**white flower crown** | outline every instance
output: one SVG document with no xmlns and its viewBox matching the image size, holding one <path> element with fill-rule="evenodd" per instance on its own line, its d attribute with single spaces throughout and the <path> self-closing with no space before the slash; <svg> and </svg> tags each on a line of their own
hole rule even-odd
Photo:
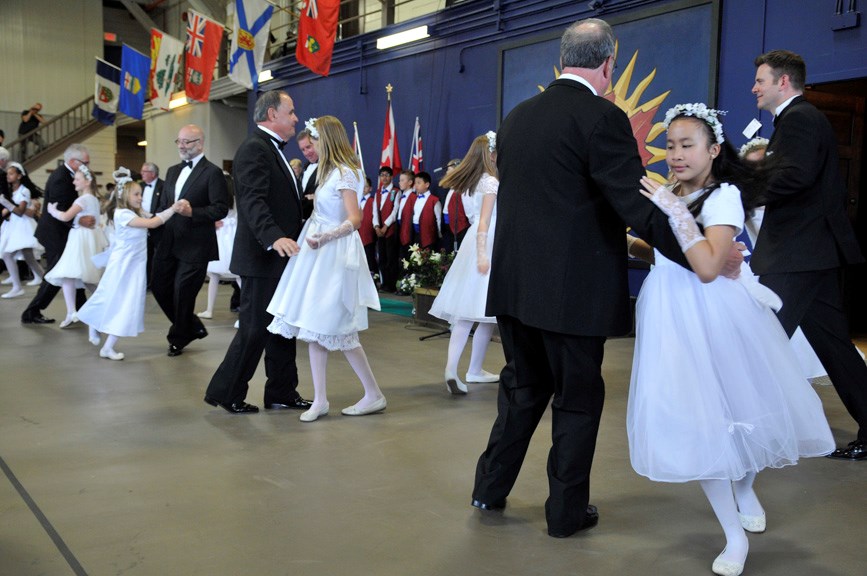
<svg viewBox="0 0 867 576">
<path fill-rule="evenodd" d="M 131 174 L 130 170 L 126 168 L 121 166 L 111 174 L 115 182 L 117 189 L 121 188 L 127 183 L 132 181 Z M 111 194 L 114 195 L 114 192 Z"/>
<path fill-rule="evenodd" d="M 758 138 L 751 139 L 740 148 L 738 153 L 740 158 L 744 158 L 746 155 L 755 150 L 763 148 L 767 148 L 769 144 L 769 140 L 761 137 L 756 137 Z"/>
<path fill-rule="evenodd" d="M 93 180 L 93 175 L 88 166 L 84 164 L 81 164 L 78 169 L 78 171 L 79 171 L 83 174 L 87 181 L 92 182 Z"/>
<path fill-rule="evenodd" d="M 310 134 L 312 138 L 319 140 L 320 136 L 318 131 L 315 125 L 317 118 L 309 118 L 305 123 L 305 128 Z"/>
<path fill-rule="evenodd" d="M 708 108 L 704 103 L 691 103 L 689 104 L 679 104 L 669 109 L 666 113 L 663 123 L 666 130 L 675 118 L 681 116 L 688 116 L 698 118 L 707 123 L 712 129 L 715 135 L 716 143 L 721 144 L 725 141 L 722 125 L 718 117 L 727 113 L 724 111 Z"/>
<path fill-rule="evenodd" d="M 496 148 L 496 132 L 492 131 L 488 131 L 486 134 L 488 141 L 488 146 L 489 152 L 494 152 Z"/>
</svg>

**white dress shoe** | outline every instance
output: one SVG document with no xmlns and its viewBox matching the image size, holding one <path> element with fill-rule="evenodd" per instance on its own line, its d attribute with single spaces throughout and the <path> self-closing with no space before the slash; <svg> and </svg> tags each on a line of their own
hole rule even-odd
<svg viewBox="0 0 867 576">
<path fill-rule="evenodd" d="M 0 285 L 8 285 L 13 283 L 12 278 L 10 277 L 8 277 L 1 281 L 0 280 Z"/>
<path fill-rule="evenodd" d="M 59 325 L 60 328 L 65 328 L 69 326 L 74 323 L 77 323 L 79 320 L 77 316 L 77 313 L 73 313 L 73 314 L 62 321 Z"/>
<path fill-rule="evenodd" d="M 24 288 L 20 288 L 16 290 L 12 290 L 8 292 L 3 294 L 1 297 L 5 299 L 8 299 L 17 297 L 25 294 Z"/>
<path fill-rule="evenodd" d="M 359 408 L 357 404 L 343 409 L 341 412 L 343 415 L 354 416 L 361 416 L 380 412 L 387 407 L 387 402 L 384 396 L 365 408 Z"/>
<path fill-rule="evenodd" d="M 27 286 L 37 286 L 41 284 L 43 280 L 41 276 L 35 276 L 33 279 L 26 283 Z"/>
<path fill-rule="evenodd" d="M 460 395 L 467 394 L 467 386 L 458 378 L 456 374 L 446 371 L 444 377 L 449 394 L 456 394 Z"/>
<path fill-rule="evenodd" d="M 494 374 L 483 370 L 481 372 L 476 374 L 466 373 L 466 383 L 493 383 L 497 382 L 501 379 L 498 374 Z"/>
<path fill-rule="evenodd" d="M 312 407 L 303 413 L 299 416 L 299 420 L 303 422 L 312 422 L 316 420 L 321 416 L 327 415 L 329 411 L 329 405 L 327 402 L 322 409 L 316 409 Z"/>
<path fill-rule="evenodd" d="M 763 533 L 766 529 L 766 514 L 762 513 L 761 515 L 755 516 L 745 515 L 738 512 L 739 519 L 742 526 L 747 532 L 754 533 Z"/>
<path fill-rule="evenodd" d="M 124 354 L 119 352 L 109 349 L 102 348 L 99 353 L 100 357 L 108 359 L 113 360 L 119 361 L 124 359 Z"/>
<path fill-rule="evenodd" d="M 202 311 L 204 312 L 197 313 L 196 316 L 200 318 L 208 319 L 212 319 L 212 312 L 208 311 Z"/>
<path fill-rule="evenodd" d="M 741 576 L 745 565 L 731 561 L 722 559 L 719 557 L 714 560 L 712 567 L 713 573 L 719 576 Z"/>
</svg>

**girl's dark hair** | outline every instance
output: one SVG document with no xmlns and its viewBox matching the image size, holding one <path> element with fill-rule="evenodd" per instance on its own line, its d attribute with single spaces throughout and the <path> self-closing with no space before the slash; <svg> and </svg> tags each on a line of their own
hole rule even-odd
<svg viewBox="0 0 867 576">
<path fill-rule="evenodd" d="M 22 176 L 20 183 L 30 191 L 31 200 L 39 199 L 44 195 L 44 191 L 40 188 L 36 186 L 27 174 L 23 174 L 18 168 L 17 166 L 11 165 L 6 168 L 14 168 L 18 174 Z M 11 195 L 11 187 L 10 189 L 10 197 Z"/>
</svg>

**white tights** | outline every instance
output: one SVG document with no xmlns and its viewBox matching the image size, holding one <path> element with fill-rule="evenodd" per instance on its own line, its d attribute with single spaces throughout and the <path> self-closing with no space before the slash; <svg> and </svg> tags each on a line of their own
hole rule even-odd
<svg viewBox="0 0 867 576">
<path fill-rule="evenodd" d="M 362 346 L 353 349 L 344 351 L 344 355 L 360 380 L 364 390 L 364 396 L 355 406 L 360 409 L 367 407 L 383 397 L 382 393 L 371 370 L 367 357 Z M 314 397 L 311 409 L 321 410 L 327 405 L 326 382 L 326 372 L 328 357 L 328 350 L 316 342 L 310 342 L 308 346 L 314 391 Z"/>
<path fill-rule="evenodd" d="M 214 307 L 219 287 L 221 276 L 215 273 L 208 272 L 208 281 L 207 306 L 205 311 L 209 314 L 213 314 Z M 239 277 L 236 281 L 239 287 L 241 286 L 241 280 Z"/>
<path fill-rule="evenodd" d="M 724 532 L 726 539 L 726 547 L 720 555 L 721 559 L 743 565 L 748 554 L 749 546 L 746 534 L 739 519 L 738 512 L 747 515 L 759 515 L 764 513 L 753 489 L 753 484 L 756 474 L 750 473 L 741 480 L 732 482 L 728 480 L 704 480 L 700 482 L 701 486 L 705 493 Z"/>
<path fill-rule="evenodd" d="M 448 374 L 456 375 L 459 362 L 474 322 L 466 320 L 458 320 L 451 327 L 451 334 L 449 342 L 446 370 Z M 472 349 L 468 373 L 473 374 L 481 374 L 487 349 L 492 336 L 495 325 L 494 323 L 485 323 L 479 322 L 473 337 Z"/>
<path fill-rule="evenodd" d="M 69 319 L 77 312 L 76 299 L 76 279 L 70 278 L 64 278 L 61 285 L 67 310 L 67 319 Z M 89 283 L 85 283 L 85 286 L 91 295 L 95 291 L 96 285 Z"/>
<path fill-rule="evenodd" d="M 3 253 L 2 259 L 6 265 L 12 284 L 12 291 L 21 290 L 21 280 L 16 259 L 13 253 Z M 44 273 L 43 269 L 35 257 L 32 249 L 29 248 L 20 250 L 25 261 L 28 265 L 35 278 L 39 278 L 43 277 Z"/>
</svg>

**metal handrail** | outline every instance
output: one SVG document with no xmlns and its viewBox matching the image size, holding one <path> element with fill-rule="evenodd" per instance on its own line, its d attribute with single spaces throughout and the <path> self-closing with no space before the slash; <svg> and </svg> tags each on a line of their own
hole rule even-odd
<svg viewBox="0 0 867 576">
<path fill-rule="evenodd" d="M 95 97 L 91 95 L 85 99 L 47 121 L 34 130 L 20 137 L 7 146 L 11 158 L 19 160 L 27 167 L 27 160 L 35 157 L 56 144 L 64 140 L 90 123 L 94 121 L 91 115 Z"/>
</svg>

